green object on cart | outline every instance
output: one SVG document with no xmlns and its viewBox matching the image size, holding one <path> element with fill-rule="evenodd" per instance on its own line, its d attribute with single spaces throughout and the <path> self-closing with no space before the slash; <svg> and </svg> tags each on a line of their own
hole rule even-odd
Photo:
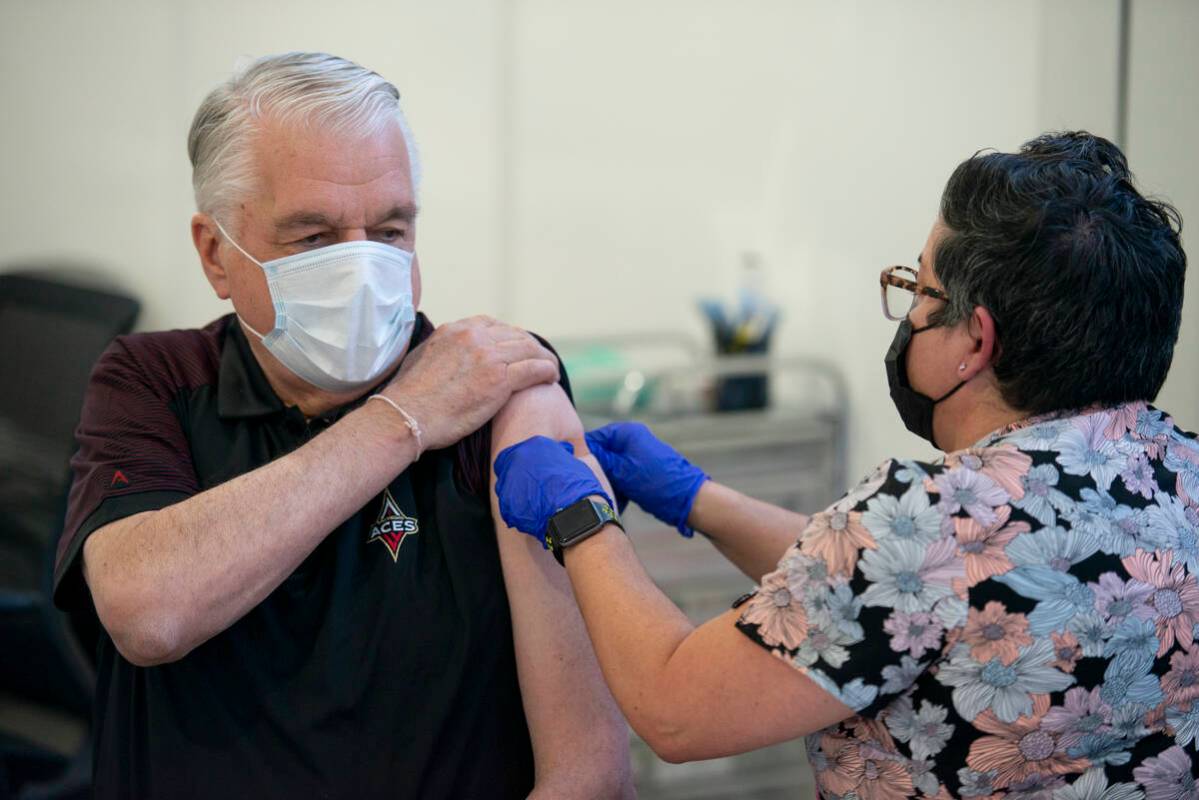
<svg viewBox="0 0 1199 800">
<path fill-rule="evenodd" d="M 568 374 L 576 406 L 582 411 L 600 414 L 608 414 L 623 387 L 624 376 L 632 367 L 619 349 L 604 345 L 596 345 L 570 350 L 562 355 L 563 363 Z M 633 410 L 646 406 L 653 389 L 652 380 L 639 394 Z"/>
</svg>

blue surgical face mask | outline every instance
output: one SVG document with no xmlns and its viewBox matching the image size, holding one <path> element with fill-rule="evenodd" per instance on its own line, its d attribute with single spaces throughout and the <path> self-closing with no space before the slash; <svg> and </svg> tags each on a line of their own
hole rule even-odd
<svg viewBox="0 0 1199 800">
<path fill-rule="evenodd" d="M 412 281 L 413 252 L 371 241 L 356 241 L 337 244 L 262 263 L 243 249 L 217 221 L 217 226 L 226 239 L 265 273 L 275 313 L 275 328 L 262 335 L 238 317 L 245 330 L 260 339 L 269 353 L 300 378 L 324 391 L 342 393 L 366 388 L 378 380 L 408 346 L 415 326 Z"/>
</svg>

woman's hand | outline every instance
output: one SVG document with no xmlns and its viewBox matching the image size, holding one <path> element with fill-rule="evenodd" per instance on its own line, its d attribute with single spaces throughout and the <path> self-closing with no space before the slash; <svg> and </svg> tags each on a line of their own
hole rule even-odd
<svg viewBox="0 0 1199 800">
<path fill-rule="evenodd" d="M 611 499 L 589 467 L 574 456 L 574 447 L 568 442 L 558 442 L 543 436 L 536 436 L 503 450 L 495 459 L 496 491 L 500 513 L 506 524 L 538 539 L 544 547 L 549 520 L 557 512 L 584 498 L 591 496 L 603 497 L 611 504 Z"/>
<path fill-rule="evenodd" d="M 689 462 L 676 450 L 656 437 L 645 424 L 634 422 L 617 422 L 587 433 L 586 438 L 587 445 L 612 484 L 622 511 L 629 498 L 662 522 L 675 527 L 685 538 L 694 535 L 687 521 L 700 488 L 710 478 L 703 471 Z"/>
</svg>

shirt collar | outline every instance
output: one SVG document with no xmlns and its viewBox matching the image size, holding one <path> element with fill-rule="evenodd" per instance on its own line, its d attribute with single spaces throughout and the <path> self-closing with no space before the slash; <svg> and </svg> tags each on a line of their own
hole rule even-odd
<svg viewBox="0 0 1199 800">
<path fill-rule="evenodd" d="M 218 379 L 218 416 L 224 419 L 235 419 L 259 417 L 282 412 L 286 408 L 271 386 L 255 356 L 246 337 L 234 314 L 225 317 L 225 332 L 222 348 Z M 409 352 L 431 335 L 434 327 L 423 313 L 418 312 Z M 341 409 L 335 410 L 330 414 L 337 415 L 365 401 L 369 392 Z M 383 386 L 394 375 L 394 370 L 379 381 Z"/>
<path fill-rule="evenodd" d="M 1130 414 L 1135 421 L 1137 412 L 1147 407 L 1145 401 L 1138 400 L 1111 407 L 1095 405 L 1087 408 L 1055 411 L 1031 416 L 1018 420 L 996 430 L 985 436 L 969 448 L 980 449 L 992 446 L 1014 433 L 1049 424 L 1063 419 L 1083 417 L 1099 413 L 1120 414 Z"/>
</svg>

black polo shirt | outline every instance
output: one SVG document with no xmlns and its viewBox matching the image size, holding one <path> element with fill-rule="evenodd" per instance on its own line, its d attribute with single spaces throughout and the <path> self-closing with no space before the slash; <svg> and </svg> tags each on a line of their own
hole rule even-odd
<svg viewBox="0 0 1199 800">
<path fill-rule="evenodd" d="M 99 798 L 505 798 L 526 796 L 533 784 L 532 753 L 517 680 L 510 616 L 487 495 L 489 433 L 485 429 L 451 449 L 429 452 L 338 528 L 257 608 L 177 662 L 150 668 L 134 667 L 101 632 L 95 717 L 95 796 Z M 79 566 L 82 544 L 93 530 L 118 519 L 178 502 L 293 451 L 351 409 L 310 420 L 275 396 L 232 315 L 202 328 L 121 337 L 104 353 L 94 370 L 82 412 L 69 509 L 55 573 L 55 602 L 74 613 L 95 615 Z M 427 338 L 433 327 L 421 316 L 413 344 Z M 298 506 L 277 521 L 283 528 L 305 513 Z"/>
</svg>

